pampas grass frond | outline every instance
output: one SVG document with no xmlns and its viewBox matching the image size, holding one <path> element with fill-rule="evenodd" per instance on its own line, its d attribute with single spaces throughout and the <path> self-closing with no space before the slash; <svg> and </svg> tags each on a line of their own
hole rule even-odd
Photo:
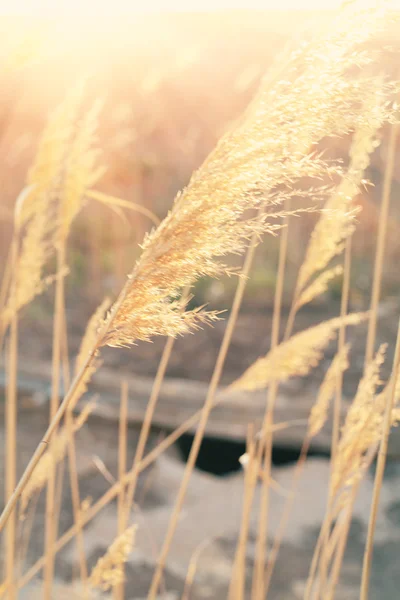
<svg viewBox="0 0 400 600">
<path fill-rule="evenodd" d="M 308 433 L 309 437 L 313 437 L 318 434 L 323 427 L 326 421 L 330 402 L 335 392 L 338 380 L 338 376 L 342 374 L 349 366 L 348 358 L 349 350 L 349 345 L 346 345 L 337 353 L 325 375 L 324 379 L 320 387 L 316 402 L 312 408 L 309 419 L 309 426 Z"/>
<path fill-rule="evenodd" d="M 107 550 L 106 554 L 99 559 L 93 569 L 89 579 L 89 584 L 91 588 L 97 588 L 104 591 L 107 591 L 124 581 L 124 571 L 123 566 L 132 550 L 136 528 L 135 526 L 131 526 L 130 528 L 126 529 L 124 533 L 117 537 Z"/>
<path fill-rule="evenodd" d="M 45 205 L 58 200 L 66 159 L 75 128 L 84 93 L 84 82 L 81 81 L 72 89 L 64 100 L 52 114 L 42 135 L 36 157 L 28 176 L 28 185 L 32 186 L 34 190 L 29 202 L 25 203 L 21 216 L 21 222 L 26 223 L 35 213 L 43 211 Z M 58 214 L 54 212 L 53 218 Z"/>
<path fill-rule="evenodd" d="M 354 484 L 362 475 L 363 459 L 368 449 L 378 442 L 381 436 L 385 404 L 385 394 L 376 395 L 377 387 L 381 384 L 380 371 L 385 359 L 386 345 L 381 345 L 373 360 L 367 365 L 364 376 L 360 381 L 356 395 L 348 411 L 339 442 L 332 474 L 332 486 L 333 494 L 337 494 L 339 490 Z"/>
<path fill-rule="evenodd" d="M 87 190 L 96 183 L 105 170 L 97 165 L 99 151 L 96 146 L 96 135 L 101 104 L 97 101 L 83 116 L 76 124 L 76 130 L 72 139 L 66 162 L 60 199 L 59 228 L 61 239 L 67 238 L 73 220 L 80 210 Z"/>
<path fill-rule="evenodd" d="M 248 368 L 242 376 L 229 386 L 228 390 L 253 390 L 265 387 L 273 381 L 278 381 L 282 382 L 294 376 L 304 376 L 317 366 L 323 355 L 323 351 L 327 345 L 335 336 L 338 329 L 341 325 L 356 325 L 366 318 L 365 313 L 354 313 L 342 318 L 338 317 L 327 321 L 296 334 L 272 350 L 264 357 L 260 358 Z"/>
<path fill-rule="evenodd" d="M 382 87 L 381 82 L 376 82 L 376 87 L 370 90 L 362 105 L 362 113 L 364 117 L 355 130 L 350 151 L 350 164 L 347 174 L 342 180 L 333 194 L 327 201 L 324 211 L 311 236 L 304 261 L 301 267 L 296 287 L 296 296 L 303 290 L 303 302 L 298 301 L 299 306 L 304 303 L 304 296 L 309 296 L 309 290 L 304 288 L 315 274 L 326 268 L 332 259 L 343 251 L 346 239 L 353 233 L 355 226 L 355 218 L 359 209 L 353 205 L 355 196 L 359 193 L 361 186 L 365 185 L 364 172 L 369 163 L 370 156 L 379 143 L 377 135 L 383 124 L 391 119 L 392 114 L 389 107 L 387 94 Z"/>
<path fill-rule="evenodd" d="M 79 84 L 67 97 L 52 115 L 43 133 L 34 163 L 29 173 L 27 185 L 17 199 L 15 211 L 15 229 L 17 238 L 20 243 L 14 274 L 15 279 L 14 292 L 16 297 L 8 299 L 2 317 L 4 324 L 8 323 L 14 310 L 18 311 L 40 294 L 49 282 L 44 275 L 44 267 L 54 252 L 56 244 L 58 204 L 63 183 L 63 176 L 66 157 L 73 132 L 83 92 L 83 84 Z"/>
<path fill-rule="evenodd" d="M 315 146 L 326 136 L 349 134 L 367 121 L 365 98 L 377 93 L 377 78 L 348 77 L 348 70 L 364 60 L 359 46 L 376 30 L 377 19 L 358 15 L 356 27 L 342 19 L 334 33 L 330 37 L 305 44 L 292 55 L 283 80 L 277 80 L 273 86 L 267 78 L 237 126 L 223 137 L 203 165 L 193 176 L 188 186 L 176 199 L 172 210 L 159 227 L 147 236 L 143 244 L 143 253 L 132 272 L 123 292 L 123 301 L 113 315 L 113 321 L 102 343 L 113 346 L 128 345 L 138 340 L 147 340 L 156 335 L 178 335 L 193 327 L 200 317 L 206 319 L 204 313 L 180 312 L 175 301 L 183 288 L 203 276 L 218 276 L 226 270 L 220 259 L 229 253 L 242 253 L 251 234 L 275 231 L 269 221 L 279 189 L 279 203 L 291 196 L 297 182 L 307 177 L 323 180 L 327 173 L 339 170 L 337 165 L 328 163 L 316 155 Z M 264 216 L 256 221 L 247 217 L 248 211 L 265 209 Z M 340 200 L 348 194 L 340 190 Z M 331 220 L 338 225 L 337 215 Z"/>
</svg>

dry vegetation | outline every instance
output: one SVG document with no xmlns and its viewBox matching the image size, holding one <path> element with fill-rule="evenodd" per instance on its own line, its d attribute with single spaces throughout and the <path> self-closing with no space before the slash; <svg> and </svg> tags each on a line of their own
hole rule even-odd
<svg viewBox="0 0 400 600">
<path fill-rule="evenodd" d="M 249 515 L 256 486 L 261 486 L 262 497 L 251 599 L 266 598 L 280 543 L 312 437 L 323 428 L 333 400 L 332 470 L 326 514 L 312 564 L 304 598 L 333 598 L 340 573 L 354 502 L 361 480 L 377 455 L 378 461 L 369 532 L 366 542 L 360 599 L 367 600 L 376 515 L 390 429 L 399 420 L 398 348 L 388 381 L 381 382 L 381 367 L 385 359 L 385 347 L 375 348 L 376 329 L 388 225 L 388 208 L 398 125 L 398 82 L 386 71 L 377 40 L 397 16 L 383 10 L 358 10 L 350 5 L 332 26 L 283 53 L 262 79 L 257 93 L 244 113 L 223 136 L 174 202 L 166 217 L 145 236 L 139 256 L 114 302 L 97 297 L 99 307 L 89 322 L 70 376 L 65 282 L 69 275 L 68 249 L 89 198 L 106 206 L 120 217 L 136 210 L 158 222 L 149 208 L 100 191 L 98 183 L 105 171 L 98 147 L 101 104 L 91 100 L 86 81 L 77 81 L 49 119 L 38 144 L 36 156 L 13 208 L 13 234 L 4 268 L 0 312 L 2 354 L 7 368 L 6 421 L 6 503 L 0 519 L 0 527 L 4 542 L 4 577 L 0 594 L 11 600 L 40 571 L 43 577 L 43 599 L 52 599 L 56 555 L 69 541 L 76 540 L 83 599 L 97 587 L 123 600 L 124 564 L 135 545 L 133 506 L 139 472 L 187 428 L 186 422 L 153 453 L 145 456 L 145 448 L 161 386 L 176 337 L 226 318 L 227 323 L 202 411 L 194 417 L 198 425 L 148 596 L 150 600 L 157 598 L 167 558 L 217 391 L 257 248 L 271 235 L 279 244 L 271 349 L 225 389 L 226 397 L 234 390 L 266 389 L 264 425 L 257 435 L 250 429 L 243 478 L 243 515 L 229 594 L 231 600 L 245 599 L 246 547 Z M 93 506 L 82 503 L 76 465 L 76 433 L 84 426 L 94 404 L 86 398 L 94 372 L 100 368 L 103 347 L 129 347 L 139 341 L 151 341 L 156 335 L 167 338 L 132 465 L 127 465 L 126 448 L 127 389 L 122 382 L 118 481 Z M 16 470 L 18 448 L 17 419 L 19 326 L 28 306 L 45 291 L 54 294 L 51 397 L 48 428 L 19 481 Z M 271 553 L 267 549 L 274 409 L 280 384 L 295 376 L 307 376 L 320 362 L 327 344 L 338 337 L 337 353 L 325 377 L 310 414 L 309 426 L 290 492 L 282 507 L 282 520 Z M 389 129 L 390 134 L 369 312 L 348 313 L 353 236 L 362 217 L 359 200 L 368 183 L 366 173 L 372 155 Z M 89 573 L 84 543 L 85 527 L 114 497 L 119 497 L 117 539 Z M 293 224 L 311 215 L 318 217 L 292 290 L 292 301 L 284 337 L 279 338 L 285 276 Z M 341 418 L 342 380 L 350 359 L 345 330 L 369 322 L 364 374 L 344 422 Z M 207 307 L 190 307 L 191 290 L 200 278 L 227 275 L 237 278 L 235 294 L 227 316 Z M 323 295 L 336 277 L 342 276 L 341 315 L 293 335 L 293 327 L 298 310 Z M 21 545 L 30 541 L 20 535 L 27 514 L 34 513 L 35 498 L 43 491 L 47 497 L 43 555 L 27 572 L 21 572 Z M 75 524 L 58 538 L 57 481 L 63 478 L 63 462 L 67 460 Z M 336 157 L 322 150 L 338 139 L 346 140 L 348 155 Z M 242 268 L 232 268 L 231 255 L 244 256 Z M 10 70 L 17 67 L 10 58 Z"/>
</svg>

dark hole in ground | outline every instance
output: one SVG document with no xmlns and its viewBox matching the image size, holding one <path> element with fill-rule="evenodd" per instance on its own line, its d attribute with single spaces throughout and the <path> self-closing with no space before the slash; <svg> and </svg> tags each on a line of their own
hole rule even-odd
<svg viewBox="0 0 400 600">
<path fill-rule="evenodd" d="M 200 470 L 220 476 L 227 475 L 242 468 L 239 459 L 246 451 L 246 443 L 220 438 L 205 437 L 202 442 L 198 457 L 196 463 L 196 467 Z M 274 446 L 272 454 L 272 462 L 274 466 L 281 466 L 294 463 L 298 460 L 300 453 L 300 448 L 284 446 Z M 181 456 L 185 462 L 188 458 L 193 440 L 193 435 L 187 434 L 183 434 L 177 442 L 177 446 Z M 310 450 L 309 456 L 329 457 L 329 452 L 321 450 Z"/>
</svg>

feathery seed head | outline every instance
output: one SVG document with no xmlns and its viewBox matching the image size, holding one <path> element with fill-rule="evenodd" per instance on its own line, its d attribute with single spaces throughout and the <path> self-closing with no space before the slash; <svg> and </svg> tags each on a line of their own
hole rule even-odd
<svg viewBox="0 0 400 600">
<path fill-rule="evenodd" d="M 322 357 L 324 348 L 335 337 L 337 329 L 343 324 L 350 325 L 357 325 L 366 317 L 365 313 L 354 313 L 342 318 L 338 317 L 327 321 L 296 334 L 287 341 L 282 343 L 272 350 L 264 357 L 260 358 L 247 369 L 243 375 L 227 388 L 233 390 L 253 390 L 265 387 L 273 381 L 285 381 L 291 377 L 307 375 L 316 366 Z"/>
</svg>

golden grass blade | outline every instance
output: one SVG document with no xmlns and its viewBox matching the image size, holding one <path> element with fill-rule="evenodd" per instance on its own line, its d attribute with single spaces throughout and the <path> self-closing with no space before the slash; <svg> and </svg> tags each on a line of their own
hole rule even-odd
<svg viewBox="0 0 400 600">
<path fill-rule="evenodd" d="M 228 390 L 253 390 L 265 387 L 273 381 L 284 381 L 294 376 L 305 376 L 316 366 L 322 357 L 323 350 L 334 337 L 342 322 L 348 325 L 356 325 L 366 318 L 366 313 L 352 313 L 343 319 L 339 317 L 332 319 L 294 335 L 287 341 L 282 343 L 264 357 L 252 364 L 242 376 L 229 386 Z"/>
</svg>

